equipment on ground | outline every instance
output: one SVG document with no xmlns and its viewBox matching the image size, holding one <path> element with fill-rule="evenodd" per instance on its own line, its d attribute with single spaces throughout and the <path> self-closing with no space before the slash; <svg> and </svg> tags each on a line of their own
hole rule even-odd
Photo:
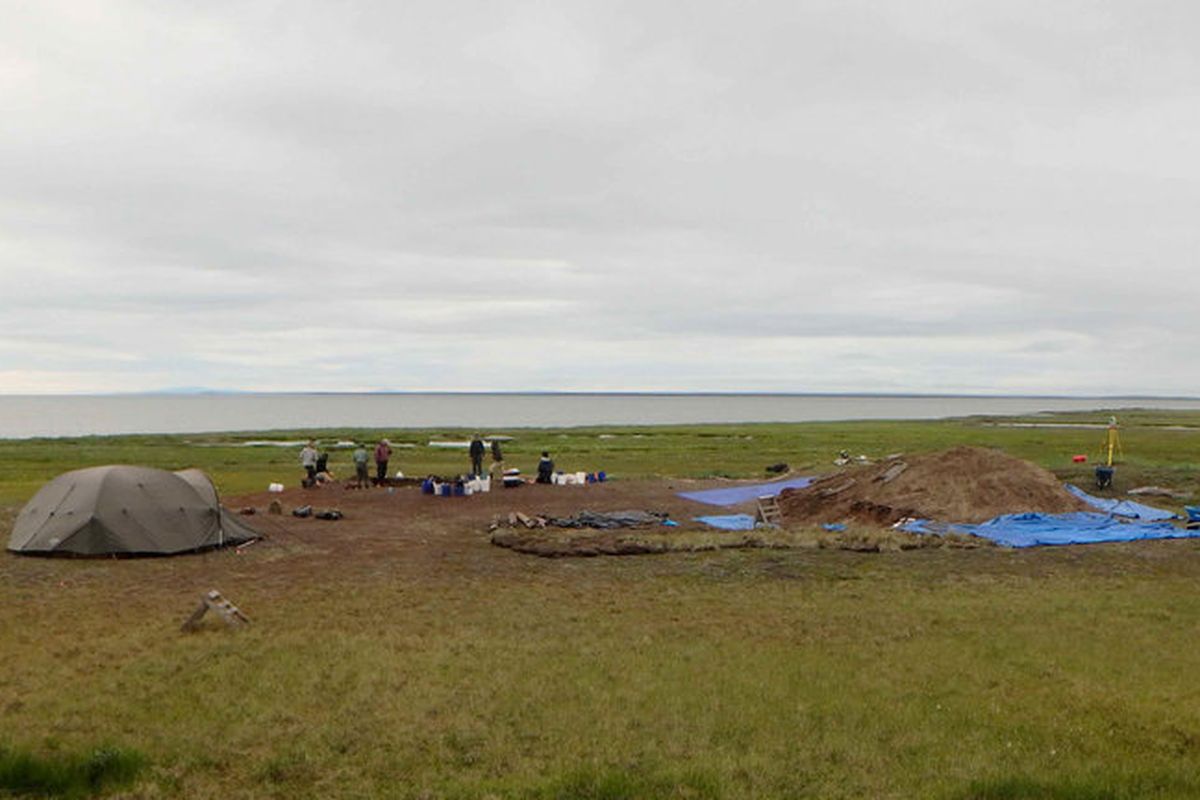
<svg viewBox="0 0 1200 800">
<path fill-rule="evenodd" d="M 1190 530 L 1200 530 L 1200 506 L 1184 506 L 1187 517 L 1186 527 Z"/>
<path fill-rule="evenodd" d="M 763 524 L 775 526 L 782 526 L 784 520 L 783 511 L 779 504 L 777 495 L 766 495 L 757 498 L 758 521 L 762 522 Z"/>
<path fill-rule="evenodd" d="M 1117 418 L 1112 415 L 1107 428 L 1105 442 L 1103 446 L 1103 454 L 1105 458 L 1105 463 L 1096 467 L 1095 472 L 1097 487 L 1103 489 L 1111 487 L 1115 471 L 1114 462 L 1114 452 L 1119 453 L 1123 459 L 1123 453 L 1119 435 Z"/>
</svg>

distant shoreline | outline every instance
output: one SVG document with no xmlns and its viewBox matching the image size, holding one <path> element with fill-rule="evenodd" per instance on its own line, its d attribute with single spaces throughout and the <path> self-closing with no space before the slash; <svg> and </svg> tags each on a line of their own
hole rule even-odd
<svg viewBox="0 0 1200 800">
<path fill-rule="evenodd" d="M 13 439 L 146 434 L 191 434 L 348 428 L 365 429 L 567 428 L 613 426 L 776 424 L 865 420 L 924 420 L 985 416 L 1024 416 L 1045 412 L 1080 412 L 1131 409 L 1200 411 L 1200 399 L 1191 398 L 845 394 L 555 393 L 196 393 L 182 394 L 63 395 L 0 395 L 0 439 Z"/>
<path fill-rule="evenodd" d="M 726 392 L 704 391 L 590 391 L 556 390 L 464 391 L 452 390 L 440 391 L 400 390 L 362 391 L 272 391 L 208 389 L 182 390 L 166 390 L 140 392 L 80 393 L 0 393 L 1 398 L 133 397 L 256 396 L 288 396 L 375 397 L 379 396 L 416 397 L 454 396 L 465 397 L 503 396 L 514 397 L 737 397 L 826 398 L 939 399 L 1108 401 L 1200 401 L 1200 395 L 1108 394 L 1101 395 L 1079 394 L 930 393 L 916 392 Z"/>
</svg>

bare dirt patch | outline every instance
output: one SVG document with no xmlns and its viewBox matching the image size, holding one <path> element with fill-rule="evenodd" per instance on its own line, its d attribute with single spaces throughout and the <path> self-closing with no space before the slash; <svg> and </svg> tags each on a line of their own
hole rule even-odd
<svg viewBox="0 0 1200 800">
<path fill-rule="evenodd" d="M 438 497 L 422 494 L 416 486 L 354 490 L 335 485 L 309 490 L 289 489 L 282 494 L 259 493 L 225 500 L 231 508 L 254 507 L 258 513 L 244 519 L 268 537 L 263 543 L 247 549 L 245 555 L 255 561 L 274 555 L 271 551 L 285 550 L 289 556 L 274 568 L 304 572 L 318 567 L 307 560 L 334 562 L 344 568 L 356 563 L 368 568 L 385 562 L 404 572 L 490 572 L 518 571 L 522 568 L 490 545 L 489 527 L 493 521 L 506 519 L 511 512 L 521 512 L 532 517 L 568 517 L 584 509 L 600 512 L 636 509 L 665 514 L 679 523 L 677 530 L 694 530 L 700 526 L 690 520 L 706 507 L 675 496 L 676 482 L 659 480 L 624 480 L 576 487 L 529 484 L 515 489 L 500 489 L 467 497 Z M 301 505 L 311 505 L 315 511 L 335 508 L 344 514 L 343 520 L 296 519 L 287 512 Z M 273 499 L 279 499 L 286 512 L 280 516 L 263 514 Z M 611 540 L 615 532 L 583 532 Z"/>
</svg>

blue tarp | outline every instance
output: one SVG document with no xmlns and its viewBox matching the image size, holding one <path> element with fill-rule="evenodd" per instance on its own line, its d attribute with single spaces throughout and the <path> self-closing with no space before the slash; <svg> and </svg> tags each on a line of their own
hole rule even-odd
<svg viewBox="0 0 1200 800">
<path fill-rule="evenodd" d="M 1131 541 L 1147 539 L 1182 538 L 1200 537 L 1200 531 L 1189 531 L 1165 522 L 1145 522 L 1125 521 L 1113 516 L 1092 512 L 1075 512 L 1062 514 L 1031 513 L 1004 515 L 980 524 L 948 524 L 919 520 L 904 524 L 900 529 L 916 533 L 941 533 L 945 531 L 976 535 L 1009 547 L 1020 548 L 1042 545 L 1057 545 Z"/>
<path fill-rule="evenodd" d="M 695 520 L 715 528 L 732 531 L 753 530 L 756 522 L 753 516 L 742 514 L 734 515 L 721 515 L 696 517 Z"/>
<path fill-rule="evenodd" d="M 1096 497 L 1089 494 L 1071 484 L 1065 484 L 1067 491 L 1094 508 L 1112 515 L 1145 521 L 1156 521 L 1174 519 L 1179 516 L 1172 512 L 1149 506 L 1126 499 L 1119 500 Z"/>
<path fill-rule="evenodd" d="M 785 489 L 792 488 L 806 488 L 813 480 L 810 476 L 779 481 L 749 485 L 742 485 L 726 488 L 678 493 L 679 497 L 707 504 L 721 506 L 734 506 L 765 496 L 775 496 Z"/>
</svg>

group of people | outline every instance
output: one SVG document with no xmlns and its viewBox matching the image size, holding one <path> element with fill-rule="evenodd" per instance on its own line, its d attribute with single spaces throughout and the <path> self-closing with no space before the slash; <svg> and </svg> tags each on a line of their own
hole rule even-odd
<svg viewBox="0 0 1200 800">
<path fill-rule="evenodd" d="M 302 485 L 308 488 L 334 479 L 328 468 L 328 454 L 323 450 L 318 450 L 315 440 L 309 440 L 300 453 L 301 466 L 305 471 L 305 476 L 302 480 Z M 356 471 L 355 483 L 357 488 L 367 488 L 372 482 L 369 473 L 369 464 L 370 456 L 365 445 L 359 441 L 351 457 Z M 387 439 L 381 439 L 374 449 L 374 459 L 376 467 L 375 485 L 383 485 L 388 475 L 388 466 L 392 451 L 390 443 Z"/>
<path fill-rule="evenodd" d="M 371 456 L 365 444 L 358 442 L 352 454 L 352 459 L 355 469 L 355 488 L 368 488 L 372 482 L 376 485 L 384 485 L 388 476 L 388 466 L 392 453 L 390 442 L 386 438 L 380 440 L 375 447 L 373 455 L 376 468 L 374 480 L 369 475 L 369 465 Z M 315 440 L 309 440 L 300 453 L 300 463 L 306 474 L 301 483 L 307 488 L 332 480 L 333 476 L 328 467 L 328 453 L 318 449 Z M 484 458 L 489 448 L 480 435 L 476 434 L 470 441 L 468 448 L 471 465 L 471 476 L 481 476 L 485 474 L 483 467 Z M 543 451 L 538 464 L 536 482 L 548 484 L 552 482 L 554 463 L 548 451 Z M 489 443 L 492 462 L 490 470 L 492 474 L 504 476 L 504 460 L 500 442 L 493 438 Z"/>
<path fill-rule="evenodd" d="M 471 464 L 471 475 L 480 476 L 484 475 L 483 460 L 487 448 L 480 434 L 475 434 L 469 444 L 469 453 Z M 490 444 L 492 459 L 491 473 L 503 474 L 503 456 L 499 440 L 493 439 Z"/>
<path fill-rule="evenodd" d="M 469 444 L 469 453 L 471 464 L 471 475 L 480 476 L 484 475 L 483 464 L 484 457 L 488 448 L 480 435 L 476 433 Z M 536 483 L 551 484 L 554 470 L 554 463 L 548 451 L 543 451 L 538 465 Z M 496 439 L 491 439 L 490 448 L 492 459 L 491 474 L 504 476 L 504 460 L 500 442 Z"/>
</svg>

